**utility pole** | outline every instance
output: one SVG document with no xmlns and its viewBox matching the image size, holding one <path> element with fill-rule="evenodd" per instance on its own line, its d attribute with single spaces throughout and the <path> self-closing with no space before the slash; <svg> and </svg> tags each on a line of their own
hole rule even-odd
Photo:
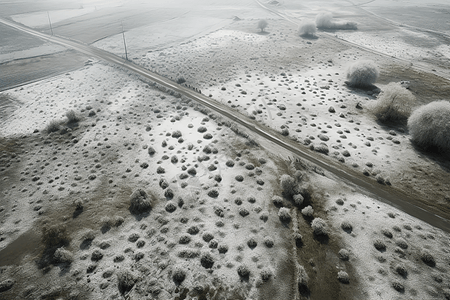
<svg viewBox="0 0 450 300">
<path fill-rule="evenodd" d="M 121 21 L 122 29 L 123 39 L 125 51 L 126 56 L 126 60 L 128 60 L 127 50 L 125 38 L 123 26 L 123 24 Z"/>
<path fill-rule="evenodd" d="M 48 18 L 50 26 L 52 36 L 53 34 L 54 36 L 52 26 L 49 14 L 49 11 L 47 11 Z"/>
</svg>

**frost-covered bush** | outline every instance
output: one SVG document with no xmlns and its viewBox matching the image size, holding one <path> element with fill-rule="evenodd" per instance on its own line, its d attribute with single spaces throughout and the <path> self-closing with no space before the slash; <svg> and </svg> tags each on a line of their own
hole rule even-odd
<svg viewBox="0 0 450 300">
<path fill-rule="evenodd" d="M 345 283 L 345 284 L 349 283 L 349 277 L 348 273 L 347 273 L 344 271 L 339 271 L 337 277 L 337 278 L 341 283 Z"/>
<path fill-rule="evenodd" d="M 306 207 L 301 210 L 301 212 L 305 217 L 309 218 L 313 217 L 314 211 L 314 209 L 310 205 Z"/>
<path fill-rule="evenodd" d="M 65 247 L 61 247 L 56 250 L 54 254 L 54 258 L 57 262 L 64 263 L 71 263 L 73 260 L 73 254 L 69 251 L 65 249 L 63 248 Z"/>
<path fill-rule="evenodd" d="M 67 113 L 66 111 L 67 123 L 71 124 L 69 123 L 75 123 L 79 121 L 80 120 L 78 116 L 76 114 L 74 110 L 69 110 Z"/>
<path fill-rule="evenodd" d="M 257 27 L 257 28 L 261 30 L 261 32 L 264 32 L 265 28 L 268 26 L 268 22 L 265 20 L 263 19 L 259 21 Z"/>
<path fill-rule="evenodd" d="M 274 244 L 274 240 L 270 237 L 265 237 L 264 240 L 264 244 L 267 246 L 265 247 L 272 248 Z"/>
<path fill-rule="evenodd" d="M 325 12 L 318 14 L 316 17 L 316 24 L 317 28 L 321 29 L 336 30 L 356 30 L 357 28 L 357 23 L 353 22 L 345 21 L 339 21 L 333 20 L 333 17 L 331 13 L 326 13 Z"/>
<path fill-rule="evenodd" d="M 317 30 L 316 29 L 316 24 L 312 21 L 308 20 L 301 23 L 299 29 L 299 34 L 300 36 L 309 37 L 314 37 Z"/>
<path fill-rule="evenodd" d="M 413 111 L 408 120 L 408 127 L 411 139 L 415 144 L 425 149 L 436 148 L 440 151 L 449 153 L 450 149 L 450 102 L 442 100 L 443 101 L 436 101 L 420 107 Z"/>
<path fill-rule="evenodd" d="M 289 209 L 285 207 L 283 207 L 279 209 L 278 215 L 281 222 L 288 223 L 291 221 L 292 217 L 291 217 Z"/>
<path fill-rule="evenodd" d="M 340 251 L 338 253 L 339 258 L 344 261 L 348 261 L 349 259 L 350 254 L 348 250 L 344 249 L 340 249 Z"/>
<path fill-rule="evenodd" d="M 150 198 L 149 200 L 147 194 L 144 190 L 140 189 L 137 189 L 131 194 L 130 199 L 130 203 L 131 203 L 130 207 L 130 211 L 133 213 L 137 214 L 149 211 L 152 207 L 150 200 Z"/>
<path fill-rule="evenodd" d="M 287 174 L 285 174 L 280 177 L 280 183 L 285 195 L 289 197 L 294 195 L 297 191 L 297 185 L 294 178 Z"/>
<path fill-rule="evenodd" d="M 250 272 L 249 268 L 245 265 L 240 265 L 237 270 L 238 275 L 242 278 L 248 278 L 250 274 Z"/>
<path fill-rule="evenodd" d="M 315 235 L 321 235 L 326 236 L 328 235 L 328 231 L 327 226 L 325 222 L 322 218 L 318 217 L 319 218 L 316 218 L 312 221 L 311 226 Z"/>
<path fill-rule="evenodd" d="M 182 283 L 186 277 L 186 274 L 184 270 L 179 267 L 176 267 L 174 271 L 173 270 L 172 278 L 175 283 L 176 284 L 178 285 Z"/>
<path fill-rule="evenodd" d="M 355 63 L 351 65 L 347 71 L 347 77 L 348 81 L 346 82 L 348 86 L 355 87 L 364 88 L 371 87 L 376 81 L 379 75 L 379 71 L 375 63 L 369 60 L 362 60 Z"/>
<path fill-rule="evenodd" d="M 406 121 L 411 113 L 413 104 L 415 103 L 415 96 L 408 90 L 403 87 L 398 83 L 389 83 L 382 91 L 379 95 L 375 104 L 371 108 L 372 113 L 382 122 L 402 122 Z"/>
</svg>

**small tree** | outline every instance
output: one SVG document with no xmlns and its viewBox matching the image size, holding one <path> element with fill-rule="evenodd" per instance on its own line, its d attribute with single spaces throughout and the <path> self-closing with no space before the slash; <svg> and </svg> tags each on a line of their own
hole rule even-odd
<svg viewBox="0 0 450 300">
<path fill-rule="evenodd" d="M 264 32 L 265 28 L 268 26 L 268 22 L 264 19 L 263 19 L 259 21 L 258 24 L 258 29 L 262 30 L 260 31 L 263 32 Z"/>
</svg>

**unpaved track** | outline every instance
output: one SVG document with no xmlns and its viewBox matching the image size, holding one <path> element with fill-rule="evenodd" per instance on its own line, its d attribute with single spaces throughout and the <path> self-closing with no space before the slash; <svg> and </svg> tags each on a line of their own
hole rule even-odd
<svg viewBox="0 0 450 300">
<path fill-rule="evenodd" d="M 393 187 L 378 184 L 373 178 L 368 178 L 353 170 L 346 168 L 329 158 L 311 151 L 298 143 L 283 136 L 279 133 L 255 121 L 212 99 L 183 86 L 179 85 L 168 79 L 110 53 L 88 45 L 60 37 L 52 36 L 39 32 L 6 19 L 0 18 L 0 22 L 43 39 L 69 47 L 87 55 L 93 56 L 111 63 L 117 64 L 150 80 L 175 91 L 213 110 L 219 114 L 234 121 L 260 137 L 273 143 L 275 147 L 282 147 L 283 152 L 288 151 L 293 155 L 308 161 L 324 170 L 328 176 L 345 182 L 360 192 L 389 204 L 419 219 L 450 233 L 450 222 L 444 212 L 424 206 L 419 199 L 415 199 L 406 195 Z"/>
</svg>

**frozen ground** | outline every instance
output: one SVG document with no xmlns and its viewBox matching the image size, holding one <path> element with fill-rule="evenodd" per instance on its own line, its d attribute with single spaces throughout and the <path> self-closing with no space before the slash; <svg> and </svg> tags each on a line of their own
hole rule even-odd
<svg viewBox="0 0 450 300">
<path fill-rule="evenodd" d="M 68 298 L 75 299 L 173 298 L 294 299 L 446 299 L 450 297 L 448 274 L 450 235 L 361 193 L 303 161 L 285 161 L 285 153 L 273 146 L 266 148 L 253 144 L 237 126 L 177 94 L 98 61 L 90 61 L 86 67 L 0 94 L 19 105 L 0 126 L 0 238 L 1 296 L 10 299 Z M 405 127 L 379 124 L 369 110 L 377 94 L 350 89 L 344 84 L 347 65 L 359 59 L 373 59 L 382 70 L 378 86 L 381 90 L 391 81 L 410 81 L 410 89 L 422 104 L 447 95 L 448 81 L 430 74 L 411 70 L 409 64 L 353 47 L 322 33 L 315 39 L 298 38 L 296 26 L 278 17 L 271 17 L 265 33 L 258 33 L 256 22 L 269 13 L 253 9 L 247 1 L 241 12 L 235 2 L 225 7 L 226 15 L 218 18 L 215 11 L 202 17 L 205 24 L 194 24 L 188 15 L 172 21 L 127 30 L 126 34 L 134 62 L 176 80 L 182 76 L 188 85 L 295 140 L 308 151 L 328 152 L 322 156 L 342 163 L 343 170 L 354 170 L 369 177 L 421 198 L 430 211 L 449 212 L 448 161 L 418 151 L 412 147 Z M 138 189 L 144 190 L 152 205 L 152 210 L 140 214 L 130 209 L 131 194 Z M 336 32 L 372 48 L 384 41 L 382 35 Z M 95 45 L 122 56 L 122 41 L 120 35 L 98 41 Z M 289 174 L 294 182 L 295 198 L 279 184 L 282 174 Z M 324 218 L 328 235 L 314 234 L 314 218 Z M 173 37 L 160 32 L 164 29 L 174 31 L 178 21 L 185 26 Z M 285 9 L 291 17 L 314 16 L 315 10 L 296 13 Z M 336 7 L 337 2 L 311 3 L 305 5 Z M 71 109 L 79 119 L 70 123 L 66 114 Z M 411 55 L 420 55 L 423 48 L 418 47 Z M 124 284 L 123 274 L 128 274 L 129 284 Z M 396 53 L 409 61 L 408 53 Z M 243 277 L 243 265 L 250 273 Z M 431 41 L 423 35 L 421 41 Z"/>
<path fill-rule="evenodd" d="M 179 46 L 148 53 L 138 52 L 136 63 L 176 80 L 182 76 L 189 85 L 199 88 L 202 92 L 275 129 L 285 132 L 302 144 L 319 149 L 321 144 L 325 144 L 328 155 L 340 161 L 348 167 L 356 169 L 378 180 L 388 182 L 409 192 L 420 193 L 423 199 L 438 199 L 434 205 L 446 210 L 449 186 L 445 180 L 449 164 L 441 161 L 434 162 L 420 154 L 411 144 L 405 127 L 395 128 L 378 123 L 369 110 L 376 98 L 372 94 L 348 89 L 344 84 L 346 69 L 351 63 L 360 59 L 370 59 L 375 60 L 382 70 L 381 80 L 388 83 L 390 74 L 409 65 L 394 62 L 388 57 L 353 49 L 322 35 L 316 40 L 306 40 L 296 36 L 296 29 L 283 20 L 271 20 L 270 32 L 265 35 L 258 34 L 254 21 L 236 21 L 228 27 Z M 418 105 L 437 99 L 423 89 L 417 93 Z M 416 73 L 397 71 L 395 78 L 397 82 L 411 80 Z M 430 177 L 441 189 L 426 188 Z M 434 86 L 433 77 L 417 84 Z M 417 170 L 430 174 L 426 178 L 416 177 Z M 421 52 L 429 51 L 422 47 Z M 420 90 L 415 88 L 413 83 L 411 89 Z"/>
</svg>

